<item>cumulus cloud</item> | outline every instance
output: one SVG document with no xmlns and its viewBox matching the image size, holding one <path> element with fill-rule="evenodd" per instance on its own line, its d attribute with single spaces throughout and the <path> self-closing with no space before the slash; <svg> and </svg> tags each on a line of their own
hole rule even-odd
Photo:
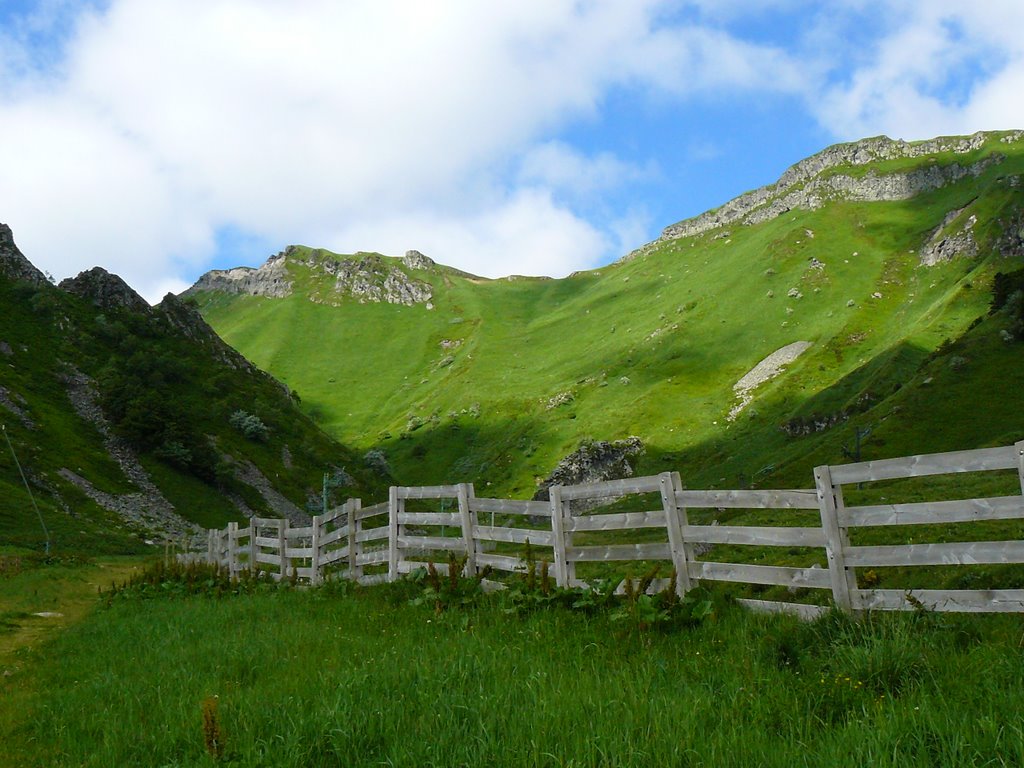
<svg viewBox="0 0 1024 768">
<path fill-rule="evenodd" d="M 60 276 L 103 262 L 152 298 L 168 280 L 187 278 L 213 257 L 218 232 L 229 228 L 282 244 L 335 234 L 337 242 L 351 242 L 356 233 L 381 238 L 364 246 L 382 251 L 397 239 L 415 240 L 462 267 L 490 275 L 505 272 L 562 272 L 615 257 L 626 214 L 606 222 L 588 220 L 573 202 L 645 172 L 607 152 L 581 153 L 550 138 L 569 122 L 595 118 L 609 88 L 636 88 L 679 94 L 701 88 L 795 86 L 795 71 L 780 50 L 734 39 L 719 30 L 663 21 L 666 0 L 576 2 L 572 0 L 526 0 L 514 3 L 297 0 L 286 5 L 266 0 L 114 0 L 68 19 L 68 3 L 58 3 L 66 30 L 52 39 L 55 61 L 40 62 L 24 39 L 20 55 L 5 56 L 7 80 L 0 103 L 0 215 L 13 226 L 29 256 Z"/>
<path fill-rule="evenodd" d="M 149 298 L 193 279 L 216 258 L 224 232 L 241 233 L 241 240 L 399 253 L 412 246 L 455 266 L 484 275 L 533 272 L 556 275 L 606 262 L 641 244 L 652 226 L 643 201 L 621 194 L 668 175 L 642 141 L 628 159 L 591 141 L 585 149 L 566 140 L 566 127 L 627 120 L 607 112 L 614 93 L 639 93 L 686 124 L 692 105 L 737 95 L 805 105 L 795 120 L 816 120 L 840 140 L 884 132 L 909 138 L 1024 124 L 1019 94 L 1024 83 L 1024 11 L 1015 0 L 991 0 L 984 14 L 951 1 L 839 0 L 825 9 L 806 0 L 760 0 L 756 3 L 661 0 L 522 0 L 515 2 L 376 0 L 95 0 L 37 0 L 27 15 L 6 14 L 0 37 L 0 217 L 12 226 L 27 256 L 60 278 L 99 263 L 119 273 Z"/>
<path fill-rule="evenodd" d="M 824 87 L 814 109 L 818 119 L 838 136 L 850 138 L 883 133 L 896 137 L 919 139 L 941 134 L 958 134 L 1024 126 L 1024 102 L 1014 95 L 1024 81 L 1024 41 L 1017 32 L 1024 27 L 1024 6 L 1014 0 L 990 0 L 983 9 L 945 0 L 923 3 L 909 3 L 896 0 L 845 3 L 847 24 L 854 24 L 858 17 L 870 16 L 881 28 L 866 50 L 851 52 L 857 64 L 847 72 L 832 61 L 834 81 Z"/>
</svg>

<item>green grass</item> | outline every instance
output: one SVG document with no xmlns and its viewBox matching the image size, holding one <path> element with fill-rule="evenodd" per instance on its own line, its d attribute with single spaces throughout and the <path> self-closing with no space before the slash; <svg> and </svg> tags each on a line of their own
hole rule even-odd
<svg viewBox="0 0 1024 768">
<path fill-rule="evenodd" d="M 599 613 L 591 615 L 555 608 L 515 617 L 490 600 L 473 608 L 442 613 L 407 603 L 413 588 L 401 585 L 349 594 L 281 591 L 223 599 L 117 601 L 24 660 L 34 693 L 8 732 L 8 765 L 213 765 L 204 745 L 202 702 L 215 699 L 225 763 L 253 766 L 458 765 L 900 765 L 1016 765 L 1024 759 L 1020 718 L 1024 670 L 1018 647 L 1023 627 L 1019 617 L 872 616 L 860 623 L 834 614 L 809 626 L 784 617 L 761 617 L 726 606 L 694 629 L 639 633 Z"/>
</svg>

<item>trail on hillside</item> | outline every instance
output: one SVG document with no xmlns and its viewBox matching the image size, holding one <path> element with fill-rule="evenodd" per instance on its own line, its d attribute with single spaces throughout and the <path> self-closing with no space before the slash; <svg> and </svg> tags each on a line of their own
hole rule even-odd
<svg viewBox="0 0 1024 768">
<path fill-rule="evenodd" d="M 19 651 L 36 647 L 54 634 L 83 619 L 98 603 L 99 590 L 108 588 L 113 582 L 125 580 L 131 572 L 141 567 L 136 557 L 129 560 L 111 558 L 83 566 L 51 566 L 29 570 L 5 579 L 0 597 L 0 618 L 4 619 L 5 631 L 0 632 L 0 675 L 11 677 L 21 665 Z"/>
</svg>

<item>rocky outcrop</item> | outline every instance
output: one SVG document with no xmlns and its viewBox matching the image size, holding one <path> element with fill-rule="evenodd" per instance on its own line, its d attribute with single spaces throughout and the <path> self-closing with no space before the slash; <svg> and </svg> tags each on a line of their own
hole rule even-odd
<svg viewBox="0 0 1024 768">
<path fill-rule="evenodd" d="M 949 211 L 942 222 L 931 234 L 928 241 L 920 252 L 920 263 L 924 266 L 932 266 L 949 261 L 960 256 L 972 257 L 978 254 L 978 246 L 973 234 L 973 230 L 978 218 L 972 214 L 963 221 L 960 226 L 950 230 L 951 225 L 963 215 L 965 208 Z"/>
<path fill-rule="evenodd" d="M 433 260 L 416 250 L 408 250 L 403 258 L 403 264 L 409 269 L 425 271 L 431 271 L 436 268 L 436 264 Z"/>
<path fill-rule="evenodd" d="M 188 296 L 198 292 L 211 291 L 233 294 L 282 298 L 292 294 L 292 283 L 288 277 L 286 265 L 288 255 L 298 249 L 292 245 L 288 249 L 272 256 L 259 268 L 239 267 L 226 270 L 213 270 L 206 273 L 190 288 L 181 295 Z"/>
<path fill-rule="evenodd" d="M 308 265 L 319 269 L 335 278 L 333 289 L 334 295 L 348 295 L 362 303 L 386 303 L 410 306 L 428 302 L 432 296 L 432 289 L 429 284 L 413 279 L 382 255 L 360 253 L 351 258 L 316 258 L 321 252 L 314 251 Z M 322 303 L 332 303 L 328 297 L 321 297 Z M 418 264 L 424 264 L 414 256 L 412 262 Z M 433 261 L 419 255 L 433 266 Z"/>
<path fill-rule="evenodd" d="M 89 301 L 103 310 L 126 310 L 143 313 L 150 312 L 150 305 L 118 276 L 110 273 L 99 266 L 80 273 L 77 277 L 63 280 L 58 287 L 62 290 Z"/>
<path fill-rule="evenodd" d="M 549 500 L 548 488 L 555 485 L 571 485 L 631 477 L 635 473 L 630 460 L 644 453 L 644 445 L 638 437 L 630 437 L 626 439 L 612 442 L 604 441 L 584 442 L 578 449 L 561 460 L 548 478 L 542 482 L 533 499 L 538 500 Z"/>
<path fill-rule="evenodd" d="M 699 235 L 724 226 L 762 223 L 794 209 L 814 210 L 835 199 L 858 201 L 888 201 L 905 200 L 970 177 L 976 177 L 1005 158 L 1002 154 L 995 152 L 973 163 L 923 164 L 908 170 L 890 173 L 856 172 L 857 167 L 888 160 L 924 158 L 940 153 L 965 154 L 981 149 L 990 134 L 978 133 L 968 137 L 942 138 L 913 143 L 881 137 L 833 146 L 790 167 L 776 183 L 745 193 L 717 209 L 667 227 L 657 242 Z M 1019 141 L 1024 137 L 1018 132 L 1001 138 L 1004 143 Z M 648 251 L 654 244 L 649 244 L 623 258 L 624 261 Z"/>
<path fill-rule="evenodd" d="M 37 285 L 42 285 L 48 283 L 46 276 L 26 259 L 15 243 L 11 229 L 5 224 L 0 224 L 0 275 L 9 279 L 27 282 Z"/>
<path fill-rule="evenodd" d="M 256 269 L 245 267 L 207 272 L 191 287 L 180 295 L 185 298 L 200 292 L 216 291 L 222 293 L 280 298 L 290 296 L 294 290 L 294 282 L 289 272 L 289 265 L 294 264 L 312 271 L 314 277 L 333 278 L 333 283 L 327 290 L 311 290 L 309 297 L 313 302 L 336 305 L 343 296 L 354 298 L 361 303 L 386 303 L 410 306 L 430 302 L 433 288 L 427 283 L 411 278 L 399 264 L 409 270 L 434 272 L 437 267 L 435 262 L 418 251 L 411 250 L 400 260 L 373 253 L 358 253 L 351 256 L 339 256 L 322 249 L 308 249 L 291 245 Z"/>
</svg>

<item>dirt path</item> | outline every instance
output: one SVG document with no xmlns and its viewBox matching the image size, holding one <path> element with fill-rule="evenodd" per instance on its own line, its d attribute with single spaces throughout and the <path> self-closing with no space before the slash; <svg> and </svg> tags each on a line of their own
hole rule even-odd
<svg viewBox="0 0 1024 768">
<path fill-rule="evenodd" d="M 34 650 L 63 630 L 85 618 L 99 603 L 99 590 L 126 579 L 132 571 L 142 567 L 143 559 L 134 558 L 101 558 L 88 565 L 35 567 L 0 579 L 0 768 L 18 768 L 45 764 L 45 759 L 32 739 L 28 721 L 33 715 L 38 689 Z"/>
<path fill-rule="evenodd" d="M 140 558 L 106 558 L 84 566 L 48 566 L 29 570 L 4 579 L 0 584 L 0 675 L 10 676 L 18 665 L 17 658 L 19 651 L 33 648 L 54 634 L 81 620 L 98 604 L 98 590 L 108 588 L 113 582 L 125 580 L 131 572 L 141 566 Z"/>
</svg>

